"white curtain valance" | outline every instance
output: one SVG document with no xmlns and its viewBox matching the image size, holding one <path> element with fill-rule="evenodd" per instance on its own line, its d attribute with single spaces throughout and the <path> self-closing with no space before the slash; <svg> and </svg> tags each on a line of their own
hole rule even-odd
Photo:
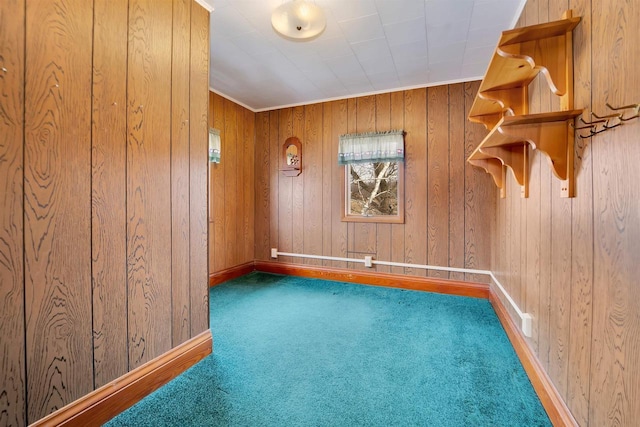
<svg viewBox="0 0 640 427">
<path fill-rule="evenodd" d="M 220 163 L 220 155 L 221 147 L 220 130 L 213 128 L 209 128 L 209 162 L 214 163 Z"/>
<path fill-rule="evenodd" d="M 391 130 L 393 131 L 349 134 L 339 136 L 339 143 L 338 164 L 343 165 L 354 163 L 366 163 L 382 161 L 404 161 L 404 130 Z"/>
</svg>

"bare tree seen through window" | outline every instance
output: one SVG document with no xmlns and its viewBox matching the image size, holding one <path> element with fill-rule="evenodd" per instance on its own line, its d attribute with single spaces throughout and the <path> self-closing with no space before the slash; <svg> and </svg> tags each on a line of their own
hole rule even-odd
<svg viewBox="0 0 640 427">
<path fill-rule="evenodd" d="M 391 216 L 398 215 L 398 162 L 372 162 L 370 163 L 357 163 L 349 165 L 349 214 L 353 215 L 372 216 Z"/>
</svg>

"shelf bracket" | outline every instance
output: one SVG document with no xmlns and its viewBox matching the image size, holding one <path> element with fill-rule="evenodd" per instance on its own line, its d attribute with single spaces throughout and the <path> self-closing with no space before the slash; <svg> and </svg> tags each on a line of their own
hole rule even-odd
<svg viewBox="0 0 640 427">
<path fill-rule="evenodd" d="M 503 57 L 518 58 L 527 62 L 532 69 L 537 68 L 543 73 L 552 92 L 557 96 L 561 96 L 567 93 L 568 88 L 565 70 L 567 68 L 565 36 L 559 36 L 549 39 L 535 40 L 520 44 L 501 46 L 497 48 Z"/>
<path fill-rule="evenodd" d="M 484 125 L 487 130 L 491 130 L 503 117 L 503 112 L 499 112 L 495 113 L 475 116 L 469 116 L 470 121 Z"/>
<path fill-rule="evenodd" d="M 506 115 L 523 115 L 528 113 L 528 86 L 522 84 L 522 86 L 505 89 L 486 90 L 478 93 L 479 98 L 497 103 L 501 106 L 503 113 L 510 113 Z"/>
<path fill-rule="evenodd" d="M 529 182 L 529 147 L 525 142 L 520 144 L 488 147 L 481 147 L 480 151 L 484 154 L 499 160 L 502 164 L 510 169 L 516 181 L 521 189 L 521 198 L 528 198 Z"/>
<path fill-rule="evenodd" d="M 499 159 L 495 158 L 490 158 L 486 159 L 470 159 L 469 163 L 477 167 L 484 169 L 487 173 L 491 175 L 496 185 L 500 190 L 500 197 L 505 199 L 506 195 L 506 188 L 505 184 L 506 180 L 506 168 Z"/>
<path fill-rule="evenodd" d="M 505 115 L 509 116 L 514 115 L 523 115 L 528 113 L 528 86 L 525 85 L 506 89 L 494 89 L 478 92 L 477 96 L 472 109 L 475 113 L 469 116 L 470 120 L 484 125 L 490 131 Z"/>
<path fill-rule="evenodd" d="M 561 182 L 561 197 L 574 197 L 574 129 L 570 124 L 570 120 L 562 121 L 538 123 L 522 124 L 506 127 L 502 129 L 502 131 L 527 141 L 531 144 L 533 148 L 538 150 L 545 155 L 554 174 Z"/>
<path fill-rule="evenodd" d="M 523 61 L 521 67 L 529 66 L 533 69 L 538 69 L 544 76 L 551 91 L 561 99 L 561 110 L 568 110 L 573 108 L 573 41 L 572 32 L 581 18 L 573 18 L 572 11 L 568 9 L 563 16 L 563 20 L 540 26 L 537 37 L 528 37 L 524 35 L 505 40 L 497 47 L 497 51 L 500 56 Z"/>
</svg>

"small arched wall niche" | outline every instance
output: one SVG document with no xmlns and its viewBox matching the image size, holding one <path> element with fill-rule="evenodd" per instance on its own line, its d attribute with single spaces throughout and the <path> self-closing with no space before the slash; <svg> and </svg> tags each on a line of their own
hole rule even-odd
<svg viewBox="0 0 640 427">
<path fill-rule="evenodd" d="M 299 175 L 302 171 L 302 145 L 300 141 L 297 137 L 289 137 L 283 145 L 281 155 L 281 166 L 280 171 L 286 176 L 294 177 Z"/>
</svg>

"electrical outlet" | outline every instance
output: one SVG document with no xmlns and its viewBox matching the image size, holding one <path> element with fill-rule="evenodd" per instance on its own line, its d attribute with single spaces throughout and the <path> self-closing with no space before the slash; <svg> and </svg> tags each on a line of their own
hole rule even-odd
<svg viewBox="0 0 640 427">
<path fill-rule="evenodd" d="M 532 335 L 532 317 L 530 314 L 524 313 L 522 317 L 522 323 L 521 325 L 523 334 L 527 337 L 531 337 Z"/>
</svg>

